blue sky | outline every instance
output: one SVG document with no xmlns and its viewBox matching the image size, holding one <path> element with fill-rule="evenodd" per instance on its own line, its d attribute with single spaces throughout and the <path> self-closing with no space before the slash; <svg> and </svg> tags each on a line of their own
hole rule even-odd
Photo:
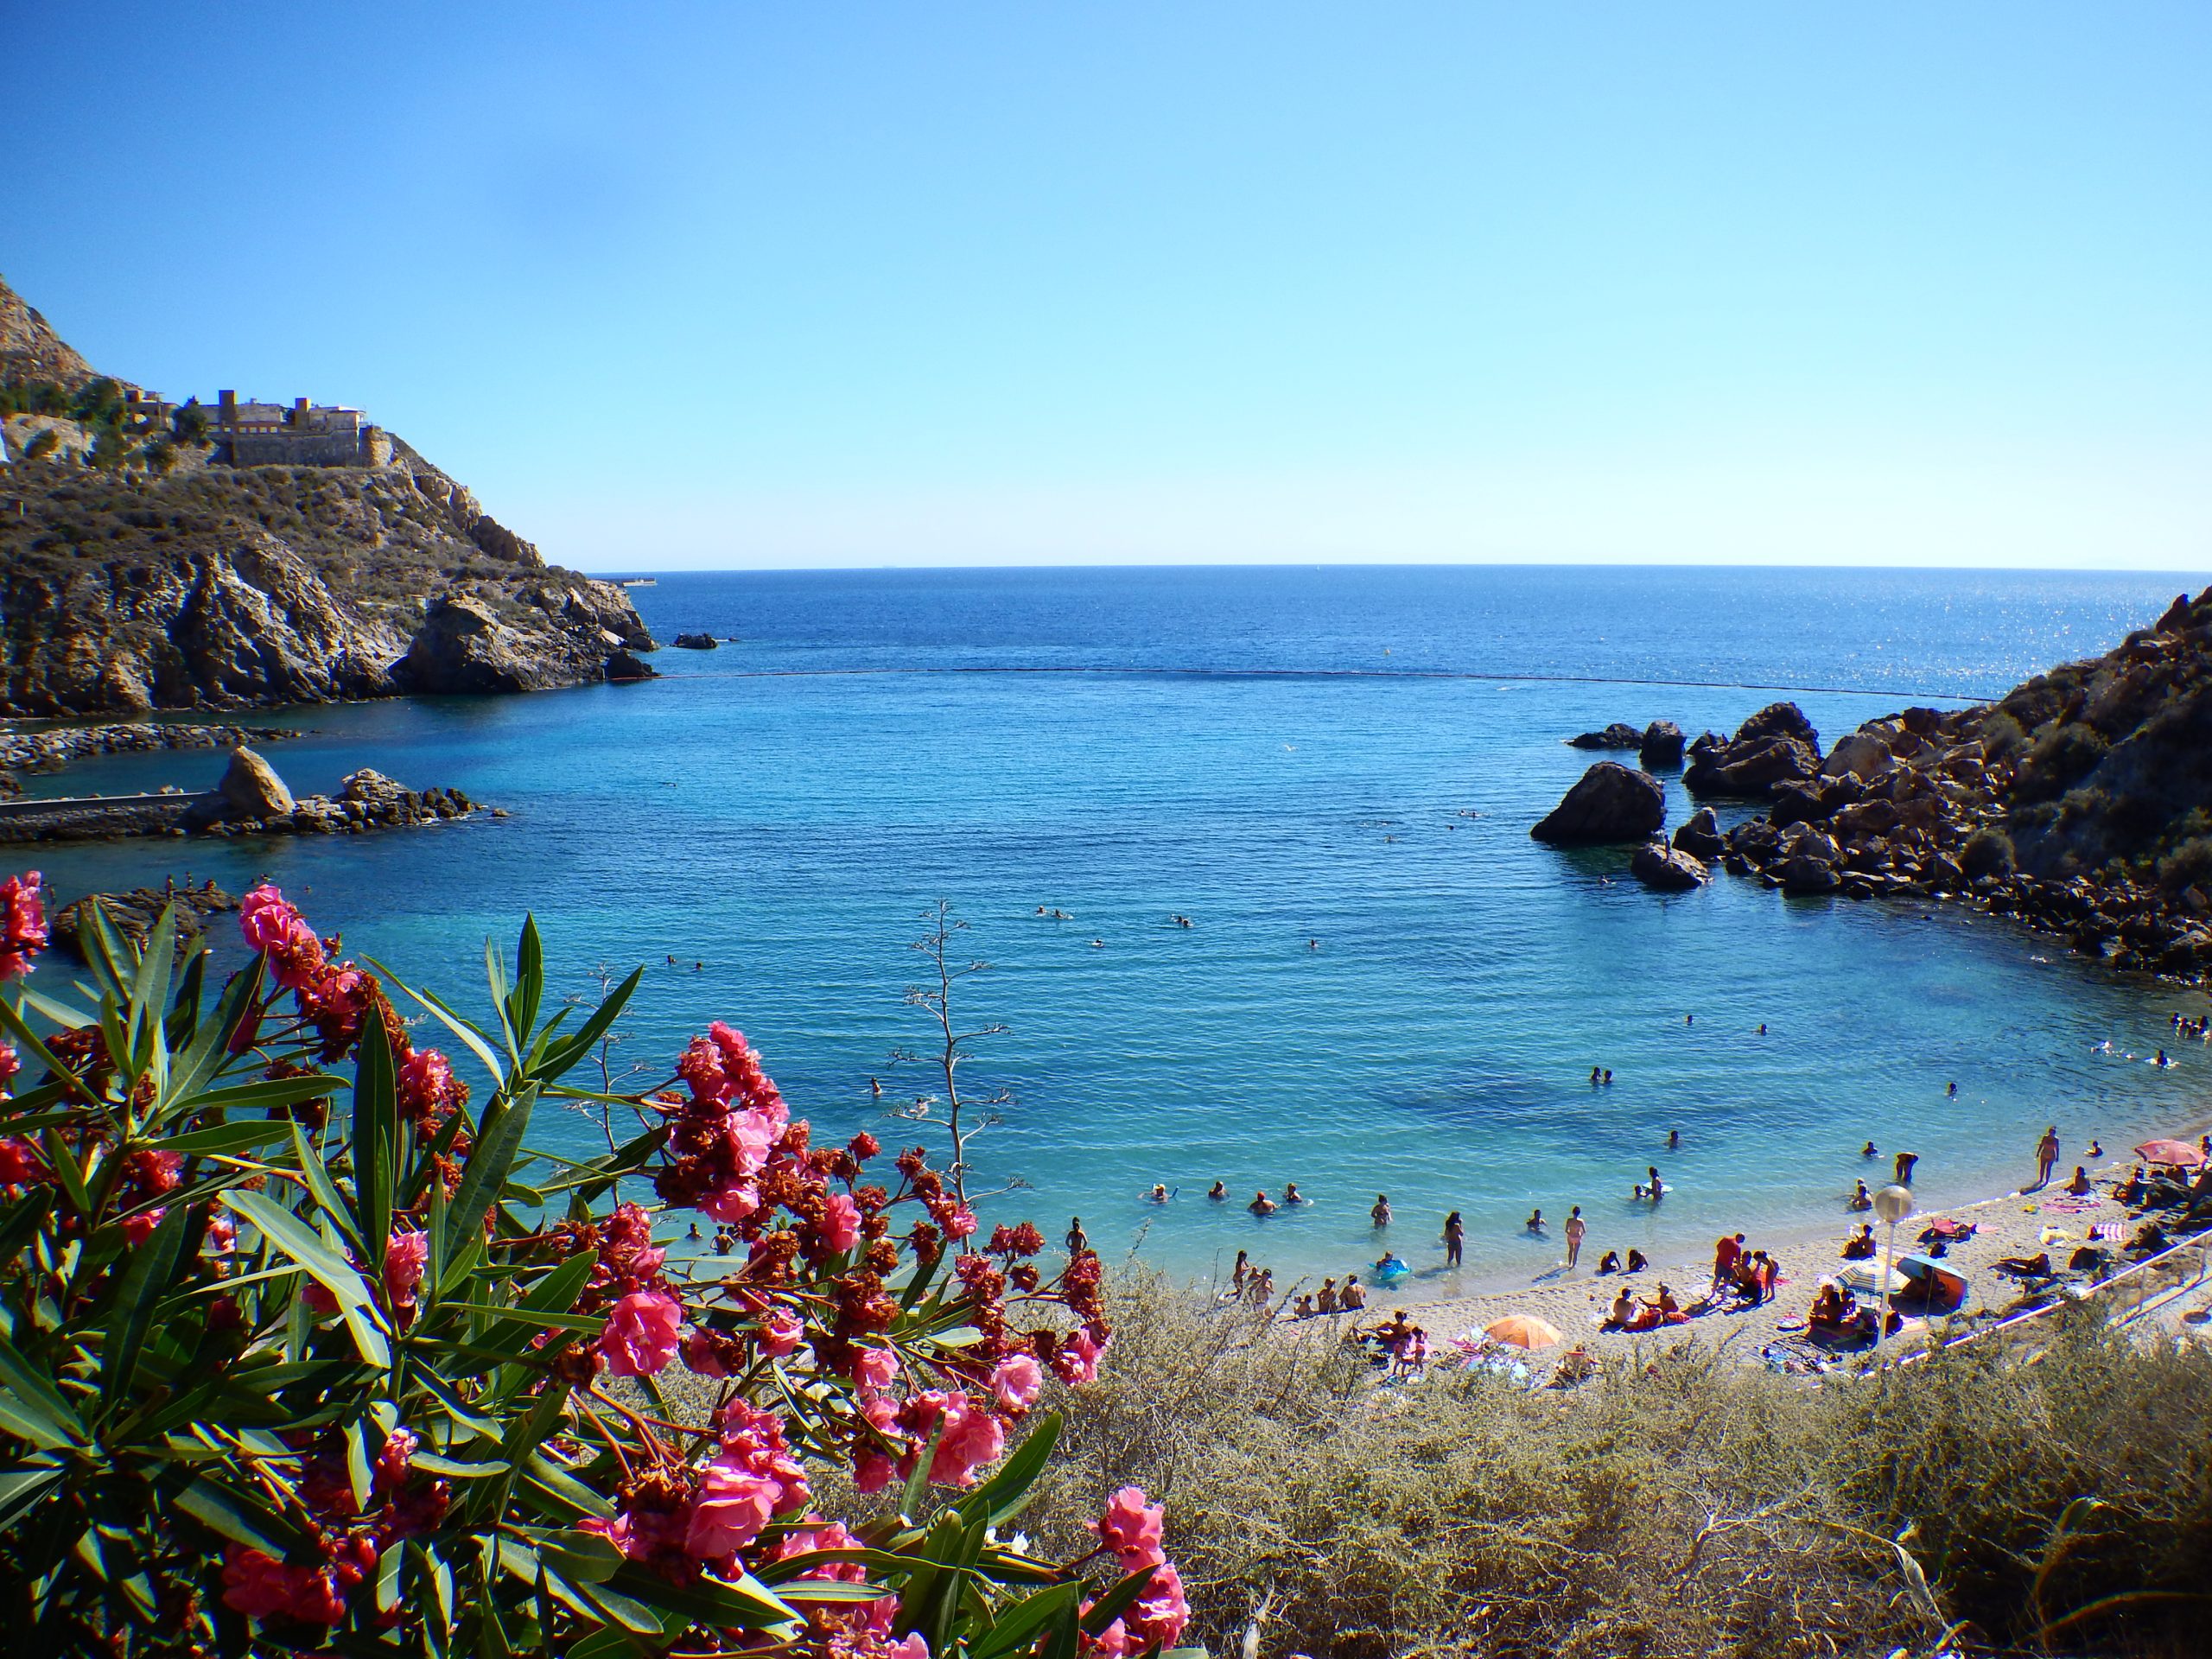
<svg viewBox="0 0 2212 1659">
<path fill-rule="evenodd" d="M 1377 5 L 1210 4 L 8 6 L 10 130 L 0 178 L 0 270 L 99 365 L 177 395 L 219 388 L 359 404 L 445 466 L 554 558 L 594 569 L 918 563 L 1534 560 L 2037 565 L 2204 570 L 2212 556 L 2212 8 L 2195 5 Z"/>
</svg>

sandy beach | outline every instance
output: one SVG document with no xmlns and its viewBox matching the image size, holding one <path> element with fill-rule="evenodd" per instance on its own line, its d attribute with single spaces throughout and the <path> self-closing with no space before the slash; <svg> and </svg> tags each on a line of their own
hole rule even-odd
<svg viewBox="0 0 2212 1659">
<path fill-rule="evenodd" d="M 1707 1303 L 1713 1258 L 1656 1260 L 1638 1274 L 1599 1275 L 1593 1269 L 1603 1251 L 1592 1238 L 1572 1272 L 1562 1262 L 1529 1284 L 1466 1294 L 1425 1294 L 1420 1273 L 1392 1291 L 1375 1289 L 1357 1321 L 1370 1326 L 1401 1308 L 1427 1333 L 1432 1354 L 1450 1354 L 1452 1339 L 1474 1334 L 1508 1313 L 1532 1314 L 1561 1331 L 1562 1344 L 1535 1357 L 1548 1362 L 1579 1342 L 1600 1360 L 1627 1356 L 1637 1348 L 1689 1339 L 1726 1348 L 1746 1363 L 1758 1363 L 1771 1345 L 1778 1358 L 1811 1357 L 1815 1351 L 1804 1340 L 1805 1313 L 1822 1280 L 1852 1266 L 1840 1251 L 1861 1221 L 1874 1221 L 1878 1245 L 1885 1230 L 1872 1216 L 1839 1211 L 1834 1224 L 1746 1236 L 1746 1249 L 1765 1249 L 1780 1262 L 1783 1277 L 1771 1301 L 1757 1305 L 1726 1296 Z M 2060 1271 L 2097 1226 L 2120 1226 L 2118 1238 L 2097 1243 L 2114 1257 L 2141 1225 L 2113 1194 L 2134 1166 L 2129 1160 L 2111 1160 L 2094 1170 L 2091 1194 L 2077 1198 L 2064 1192 L 2065 1169 L 2048 1187 L 2016 1190 L 1967 1205 L 1917 1211 L 1895 1230 L 1897 1255 L 1923 1251 L 1921 1231 L 1939 1217 L 1974 1224 L 1973 1236 L 1951 1242 L 1942 1262 L 1969 1282 L 1961 1315 L 1998 1314 L 2020 1299 L 2019 1282 L 1993 1270 L 1998 1261 L 2047 1253 Z M 1639 1299 L 1654 1296 L 1664 1283 L 1690 1317 L 1687 1323 L 1636 1332 L 1603 1330 L 1611 1300 L 1624 1284 Z M 1342 1330 L 1353 1315 L 1294 1321 L 1285 1313 L 1285 1330 Z M 1893 1342 L 1918 1346 L 1928 1332 L 1928 1321 L 1911 1319 Z M 2076 1274 L 2074 1282 L 2090 1283 L 2093 1275 Z"/>
</svg>

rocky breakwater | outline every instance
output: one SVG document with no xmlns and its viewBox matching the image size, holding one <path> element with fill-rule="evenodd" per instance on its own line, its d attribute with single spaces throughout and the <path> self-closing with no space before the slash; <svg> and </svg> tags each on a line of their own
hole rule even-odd
<svg viewBox="0 0 2212 1659">
<path fill-rule="evenodd" d="M 296 797 L 264 759 L 249 748 L 238 748 L 216 789 L 195 795 L 171 790 L 156 794 L 124 798 L 85 797 L 11 804 L 0 810 L 0 841 L 72 841 L 153 836 L 229 837 L 241 836 L 359 833 L 373 829 L 426 824 L 470 817 L 486 808 L 455 789 L 412 790 L 369 768 L 345 778 L 336 795 Z M 494 817 L 506 816 L 500 809 L 488 809 Z"/>
<path fill-rule="evenodd" d="M 232 725 L 198 725 L 135 721 L 84 727 L 60 727 L 41 731 L 0 733 L 0 799 L 20 796 L 22 789 L 14 773 L 57 771 L 75 761 L 92 756 L 235 747 L 246 741 L 277 741 L 304 734 L 293 730 Z"/>
</svg>

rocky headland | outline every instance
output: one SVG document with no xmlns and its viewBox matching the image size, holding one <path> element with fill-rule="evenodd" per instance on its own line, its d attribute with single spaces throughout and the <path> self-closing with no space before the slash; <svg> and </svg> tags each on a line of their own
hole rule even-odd
<svg viewBox="0 0 2212 1659">
<path fill-rule="evenodd" d="M 61 716 L 257 707 L 421 693 L 514 692 L 651 676 L 641 656 L 656 644 L 621 588 L 545 563 L 535 546 L 485 512 L 471 492 L 394 435 L 359 423 L 359 410 L 275 408 L 276 420 L 213 419 L 207 406 L 170 404 L 127 382 L 100 376 L 3 283 L 0 286 L 0 715 Z"/>
<path fill-rule="evenodd" d="M 1727 736 L 1707 731 L 1688 745 L 1681 782 L 1688 794 L 1746 810 L 1730 828 L 1710 804 L 1663 838 L 1665 785 L 1650 772 L 1599 761 L 1531 834 L 1545 841 L 1639 842 L 1631 873 L 1656 887 L 1681 890 L 1702 884 L 1712 866 L 1794 893 L 1940 899 L 2019 918 L 2117 968 L 2200 980 L 2212 976 L 2212 588 L 2193 599 L 2183 594 L 2157 621 L 2101 657 L 2052 669 L 1992 702 L 1952 711 L 1916 707 L 1864 724 L 1823 752 L 1817 730 L 1794 702 L 1770 704 Z M 1602 739 L 1643 734 L 1624 724 L 1590 736 Z"/>
</svg>

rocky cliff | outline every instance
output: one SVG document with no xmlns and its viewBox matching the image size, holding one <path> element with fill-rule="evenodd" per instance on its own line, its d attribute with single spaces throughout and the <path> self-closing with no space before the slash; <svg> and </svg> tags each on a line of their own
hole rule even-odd
<svg viewBox="0 0 2212 1659">
<path fill-rule="evenodd" d="M 484 512 L 471 493 L 402 442 L 388 467 L 232 467 L 213 463 L 187 443 L 168 466 L 87 466 L 73 459 L 19 460 L 0 471 L 0 715 L 67 715 L 162 709 L 238 708 L 428 692 L 526 691 L 650 674 L 635 655 L 656 644 L 621 588 L 546 564 L 534 546 Z M 0 283 L 0 384 L 61 383 L 89 369 Z"/>
</svg>

